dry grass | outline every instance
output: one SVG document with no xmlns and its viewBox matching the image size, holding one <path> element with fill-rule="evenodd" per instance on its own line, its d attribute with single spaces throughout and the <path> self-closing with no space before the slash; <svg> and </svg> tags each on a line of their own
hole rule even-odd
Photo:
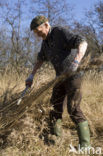
<svg viewBox="0 0 103 156">
<path fill-rule="evenodd" d="M 78 139 L 75 125 L 72 122 L 65 110 L 63 117 L 63 134 L 62 138 L 57 138 L 49 133 L 48 124 L 48 114 L 51 108 L 49 100 L 52 92 L 52 88 L 45 91 L 36 101 L 32 102 L 32 106 L 27 113 L 23 115 L 21 119 L 19 119 L 18 123 L 13 127 L 11 132 L 2 138 L 0 140 L 1 148 L 0 152 L 0 156 L 56 156 L 67 156 L 71 155 L 72 156 L 76 154 L 69 154 L 69 145 L 72 143 L 75 147 L 78 143 Z M 103 102 L 103 74 L 101 71 L 99 74 L 95 72 L 87 72 L 84 77 L 82 85 L 83 98 L 82 100 L 81 107 L 89 122 L 90 127 L 91 131 L 91 142 L 94 147 L 102 147 L 103 151 L 103 144 L 102 146 L 103 138 Z M 12 97 L 10 96 L 22 91 L 25 87 L 24 83 L 28 73 L 20 75 L 12 72 L 6 73 L 5 71 L 5 75 L 0 75 L 0 93 L 1 97 L 0 101 L 5 103 L 7 101 Z M 48 70 L 47 65 L 44 65 L 38 72 L 34 79 L 33 89 L 31 92 L 31 94 L 36 90 L 55 77 L 55 73 L 52 67 L 50 65 Z"/>
</svg>

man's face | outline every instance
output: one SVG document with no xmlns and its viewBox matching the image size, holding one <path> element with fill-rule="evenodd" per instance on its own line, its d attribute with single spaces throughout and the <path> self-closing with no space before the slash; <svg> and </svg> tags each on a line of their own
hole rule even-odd
<svg viewBox="0 0 103 156">
<path fill-rule="evenodd" d="M 45 39 L 48 33 L 48 25 L 45 23 L 39 26 L 35 29 L 32 31 L 35 33 L 40 37 L 43 37 L 41 38 Z"/>
</svg>

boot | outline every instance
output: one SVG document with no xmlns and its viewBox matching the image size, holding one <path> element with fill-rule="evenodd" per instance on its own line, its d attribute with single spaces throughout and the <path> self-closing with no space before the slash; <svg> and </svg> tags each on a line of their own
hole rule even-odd
<svg viewBox="0 0 103 156">
<path fill-rule="evenodd" d="M 60 137 L 62 134 L 62 120 L 61 119 L 57 119 L 54 125 L 54 133 L 55 135 Z"/>
<path fill-rule="evenodd" d="M 82 148 L 91 147 L 90 142 L 90 133 L 88 123 L 88 121 L 83 121 L 85 122 L 80 122 L 78 125 L 78 129 L 77 127 L 78 131 L 79 140 L 80 148 Z"/>
</svg>

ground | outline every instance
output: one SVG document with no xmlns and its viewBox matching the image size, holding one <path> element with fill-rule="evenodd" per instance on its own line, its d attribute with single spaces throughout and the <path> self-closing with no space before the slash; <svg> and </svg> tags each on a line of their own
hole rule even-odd
<svg viewBox="0 0 103 156">
<path fill-rule="evenodd" d="M 34 83 L 30 92 L 24 99 L 19 107 L 11 105 L 11 100 L 13 103 L 14 94 L 17 98 L 20 94 L 19 94 L 25 87 L 24 82 L 26 75 L 19 76 L 15 74 L 15 76 L 12 72 L 8 74 L 5 72 L 4 76 L 0 83 L 2 87 L 1 90 L 1 106 L 5 106 L 6 110 L 4 110 L 3 116 L 0 116 L 1 127 L 8 125 L 8 122 L 16 118 L 18 119 L 19 115 L 17 112 L 18 109 L 21 117 L 11 129 L 10 131 L 0 137 L 0 156 L 73 156 L 78 155 L 74 153 L 70 153 L 70 145 L 73 145 L 73 147 L 77 147 L 78 143 L 78 138 L 77 134 L 76 127 L 71 120 L 65 108 L 63 115 L 63 136 L 59 138 L 54 136 L 49 133 L 48 123 L 49 117 L 48 119 L 48 114 L 51 108 L 50 103 L 50 99 L 52 91 L 52 87 L 47 88 L 39 97 L 39 94 L 36 94 L 39 89 L 49 82 L 55 77 L 55 73 L 52 69 L 52 66 L 49 70 L 45 64 L 37 74 L 34 79 Z M 103 71 L 99 72 L 92 70 L 85 73 L 83 80 L 82 85 L 83 98 L 81 104 L 81 108 L 88 120 L 90 128 L 91 134 L 91 145 L 95 148 L 94 155 L 100 155 L 100 151 L 99 148 L 103 151 L 103 106 Z M 7 108 L 8 104 L 11 106 Z M 24 108 L 28 106 L 27 110 Z M 23 114 L 24 110 L 26 112 Z M 1 107 L 0 111 L 3 108 Z M 84 154 L 79 154 L 79 155 L 83 155 Z"/>
</svg>

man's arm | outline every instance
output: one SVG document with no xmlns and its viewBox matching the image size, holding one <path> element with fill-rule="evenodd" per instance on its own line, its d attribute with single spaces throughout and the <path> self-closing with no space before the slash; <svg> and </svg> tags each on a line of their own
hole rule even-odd
<svg viewBox="0 0 103 156">
<path fill-rule="evenodd" d="M 37 71 L 41 66 L 43 63 L 43 61 L 42 60 L 38 60 L 36 64 L 35 64 L 32 72 L 26 80 L 26 86 L 31 87 L 31 84 L 32 86 L 34 76 Z"/>
<path fill-rule="evenodd" d="M 33 70 L 31 74 L 34 76 L 36 72 L 41 66 L 43 63 L 44 62 L 40 60 L 38 61 L 37 62 L 34 66 Z"/>
<path fill-rule="evenodd" d="M 68 74 L 66 75 L 71 76 L 77 69 L 80 63 L 86 52 L 87 48 L 88 45 L 86 41 L 82 41 L 79 45 L 77 49 L 75 50 L 77 51 L 75 56 L 73 60 L 72 61 L 68 67 L 68 63 L 64 71 L 64 74 Z"/>
<path fill-rule="evenodd" d="M 78 49 L 77 56 L 76 54 L 75 60 L 79 61 L 77 62 L 80 63 L 86 52 L 87 48 L 88 45 L 86 41 L 84 41 L 80 43 Z"/>
</svg>

